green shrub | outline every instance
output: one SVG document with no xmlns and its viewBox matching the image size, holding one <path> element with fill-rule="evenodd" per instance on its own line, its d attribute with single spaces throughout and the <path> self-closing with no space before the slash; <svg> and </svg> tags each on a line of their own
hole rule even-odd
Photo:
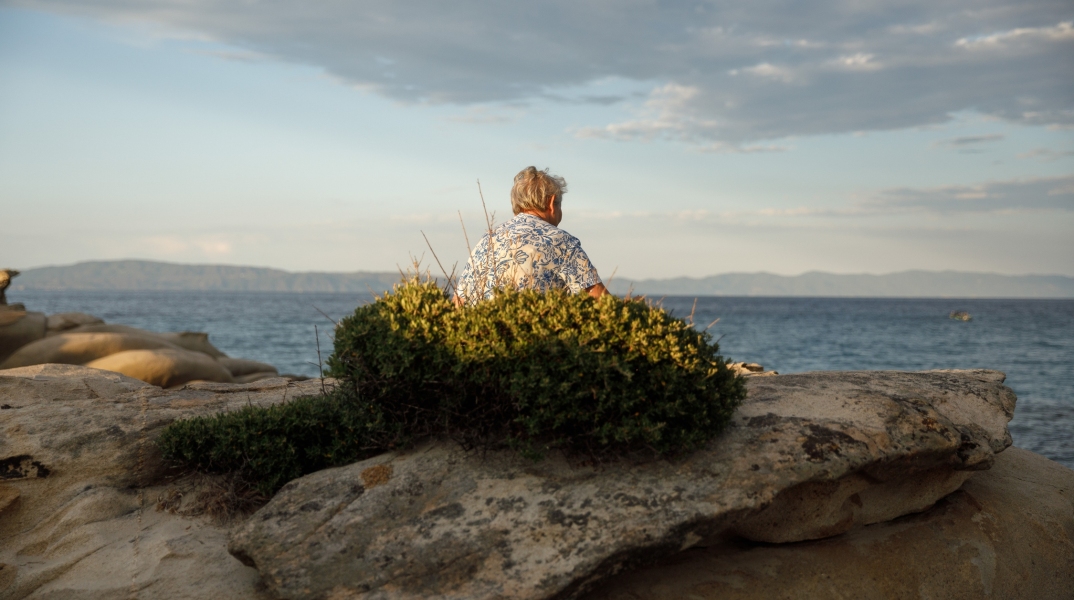
<svg viewBox="0 0 1074 600">
<path fill-rule="evenodd" d="M 413 280 L 342 320 L 337 329 L 334 352 L 328 361 L 330 374 L 341 379 L 345 395 L 376 407 L 387 427 L 373 433 L 382 446 L 403 445 L 415 437 L 446 434 L 469 446 L 511 445 L 534 457 L 550 447 L 596 455 L 646 450 L 664 454 L 693 450 L 718 434 L 745 394 L 744 382 L 729 371 L 708 335 L 661 309 L 639 301 L 606 296 L 598 300 L 564 291 L 502 291 L 495 298 L 458 310 L 434 283 Z"/>
<path fill-rule="evenodd" d="M 334 350 L 328 361 L 329 375 L 339 378 L 339 387 L 325 397 L 300 398 L 274 407 L 247 407 L 237 411 L 176 422 L 165 429 L 158 442 L 166 457 L 203 471 L 237 472 L 269 495 L 290 479 L 327 467 L 345 464 L 431 436 L 449 436 L 467 447 L 491 448 L 506 445 L 534 458 L 553 448 L 594 456 L 643 452 L 667 455 L 696 449 L 722 431 L 745 392 L 744 381 L 729 371 L 709 336 L 661 309 L 639 301 L 606 296 L 598 300 L 565 292 L 504 291 L 492 299 L 459 310 L 434 282 L 413 279 L 342 320 L 337 327 Z"/>
<path fill-rule="evenodd" d="M 301 397 L 282 404 L 264 407 L 248 406 L 236 411 L 178 421 L 166 427 L 158 438 L 157 443 L 165 457 L 203 472 L 233 472 L 250 482 L 263 494 L 270 495 L 286 482 L 305 474 L 333 466 L 347 464 L 379 453 L 381 449 L 366 444 L 369 429 L 378 425 L 356 404 L 334 395 L 315 397 Z"/>
</svg>

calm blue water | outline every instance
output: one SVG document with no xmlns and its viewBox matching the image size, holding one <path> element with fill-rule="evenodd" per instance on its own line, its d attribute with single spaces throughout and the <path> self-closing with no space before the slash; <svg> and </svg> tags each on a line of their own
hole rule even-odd
<svg viewBox="0 0 1074 600">
<path fill-rule="evenodd" d="M 707 297 L 698 299 L 694 320 L 702 327 L 718 317 L 720 321 L 710 329 L 724 355 L 737 361 L 759 362 L 768 369 L 788 373 L 818 370 L 984 368 L 1003 370 L 1020 401 L 1010 428 L 1016 444 L 1074 468 L 1074 300 L 996 300 Z M 159 331 L 209 331 L 211 341 L 229 355 L 269 362 L 285 373 L 318 375 L 317 327 L 323 359 L 330 355 L 332 323 L 371 298 L 366 294 L 187 292 L 9 292 L 9 301 L 26 303 L 29 309 L 50 313 L 78 311 L 96 315 L 108 321 Z M 683 318 L 690 313 L 693 298 L 668 297 L 662 305 Z M 949 312 L 965 309 L 974 317 L 969 323 L 948 319 Z"/>
</svg>

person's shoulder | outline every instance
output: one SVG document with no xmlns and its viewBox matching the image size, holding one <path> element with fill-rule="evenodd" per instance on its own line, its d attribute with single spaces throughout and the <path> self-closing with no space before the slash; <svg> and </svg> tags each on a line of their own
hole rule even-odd
<svg viewBox="0 0 1074 600">
<path fill-rule="evenodd" d="M 548 224 L 550 230 L 548 233 L 549 237 L 553 238 L 557 244 L 568 245 L 575 245 L 580 246 L 580 240 L 565 230 L 555 226 Z"/>
</svg>

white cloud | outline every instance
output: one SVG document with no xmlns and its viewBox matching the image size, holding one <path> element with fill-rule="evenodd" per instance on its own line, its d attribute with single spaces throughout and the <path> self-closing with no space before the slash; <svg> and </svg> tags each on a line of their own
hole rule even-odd
<svg viewBox="0 0 1074 600">
<path fill-rule="evenodd" d="M 943 214 L 966 213 L 1002 213 L 1006 214 L 1047 211 L 1074 212 L 1074 176 L 1054 178 L 1043 178 L 993 182 L 969 186 L 945 186 L 925 189 L 903 188 L 887 190 L 860 204 L 854 208 L 863 213 L 925 212 Z"/>
<path fill-rule="evenodd" d="M 523 103 L 567 97 L 597 104 L 620 102 L 625 97 L 585 91 L 608 79 L 650 85 L 654 91 L 636 119 L 611 126 L 582 128 L 579 133 L 634 140 L 668 135 L 694 143 L 732 146 L 795 136 L 897 129 L 945 122 L 956 112 L 970 110 L 1020 123 L 1062 127 L 1074 125 L 1074 78 L 1070 77 L 1070 57 L 1074 51 L 1074 5 L 1068 0 L 910 0 L 896 4 L 874 0 L 820 0 L 808 3 L 779 0 L 762 5 L 742 0 L 704 0 L 696 4 L 653 0 L 542 0 L 532 3 L 478 1 L 389 0 L 253 3 L 243 0 L 0 0 L 3 5 L 86 16 L 123 24 L 138 23 L 188 39 L 204 39 L 235 48 L 231 58 L 260 56 L 316 66 L 345 84 L 407 102 L 489 106 L 496 103 Z M 678 106 L 667 97 L 677 90 L 693 91 Z"/>
<path fill-rule="evenodd" d="M 852 71 L 874 71 L 882 68 L 881 64 L 873 59 L 876 57 L 872 54 L 859 52 L 852 55 L 841 56 L 833 61 L 834 65 L 841 68 Z"/>
<path fill-rule="evenodd" d="M 739 69 L 734 69 L 729 72 L 733 77 L 741 73 L 753 76 L 781 81 L 786 83 L 793 81 L 793 75 L 790 69 L 765 62 L 756 65 Z"/>
<path fill-rule="evenodd" d="M 1038 148 L 1027 152 L 1018 154 L 1016 158 L 1027 159 L 1035 159 L 1044 162 L 1049 162 L 1063 158 L 1074 156 L 1074 151 L 1058 151 L 1047 148 Z"/>
<path fill-rule="evenodd" d="M 972 50 L 1006 49 L 1016 43 L 1065 42 L 1074 41 L 1074 21 L 1065 21 L 1053 26 L 1035 27 L 1022 27 L 981 36 L 963 37 L 956 41 L 956 46 Z"/>
</svg>

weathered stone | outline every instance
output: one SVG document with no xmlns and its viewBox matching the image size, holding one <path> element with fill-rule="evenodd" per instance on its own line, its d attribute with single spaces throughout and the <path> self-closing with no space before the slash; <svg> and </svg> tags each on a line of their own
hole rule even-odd
<svg viewBox="0 0 1074 600">
<path fill-rule="evenodd" d="M 208 334 L 201 332 L 156 332 L 118 324 L 91 324 L 89 325 L 82 325 L 70 330 L 69 333 L 113 333 L 156 338 L 161 339 L 172 345 L 188 350 L 203 353 L 215 358 L 227 357 L 227 355 L 218 349 L 208 341 Z"/>
<path fill-rule="evenodd" d="M 0 515 L 19 500 L 20 494 L 19 490 L 13 486 L 4 484 L 0 484 Z"/>
<path fill-rule="evenodd" d="M 69 312 L 67 313 L 61 313 L 48 316 L 47 327 L 49 334 L 54 334 L 69 330 L 80 326 L 100 324 L 105 323 L 102 319 L 85 313 L 75 312 Z"/>
<path fill-rule="evenodd" d="M 46 333 L 47 317 L 42 313 L 11 310 L 0 310 L 0 365 L 21 348 L 45 337 Z"/>
<path fill-rule="evenodd" d="M 256 372 L 234 377 L 234 383 L 250 383 L 267 379 L 277 378 L 280 375 L 274 370 L 272 371 Z"/>
<path fill-rule="evenodd" d="M 268 373 L 277 374 L 276 368 L 269 364 L 252 360 L 226 357 L 221 357 L 216 360 L 222 365 L 235 377 L 240 377 L 257 373 Z"/>
<path fill-rule="evenodd" d="M 171 348 L 180 349 L 176 346 L 156 337 L 118 333 L 64 333 L 39 339 L 20 348 L 0 364 L 0 369 L 9 369 L 50 363 L 57 364 L 82 365 L 113 354 L 130 350 Z"/>
<path fill-rule="evenodd" d="M 1025 450 L 1011 448 L 998 455 L 991 470 L 975 473 L 959 490 L 923 513 L 867 527 L 825 540 L 772 546 L 729 541 L 707 548 L 692 549 L 662 563 L 620 576 L 602 586 L 587 600 L 744 600 L 778 598 L 856 598 L 863 599 L 916 598 L 1028 600 L 1074 598 L 1074 471 Z"/>
<path fill-rule="evenodd" d="M 87 363 L 87 367 L 116 372 L 157 386 L 169 388 L 181 385 L 194 380 L 228 383 L 235 382 L 230 372 L 211 357 L 201 353 L 177 348 L 163 348 L 150 350 L 129 350 L 112 354 Z"/>
<path fill-rule="evenodd" d="M 279 596 L 294 599 L 358 596 L 369 598 L 548 598 L 581 594 L 611 574 L 732 532 L 759 538 L 802 539 L 843 533 L 872 521 L 926 508 L 959 483 L 963 472 L 988 468 L 995 454 L 1011 444 L 1006 425 L 1013 413 L 1015 397 L 995 371 L 906 373 L 888 372 L 818 373 L 751 379 L 748 396 L 729 429 L 705 449 L 675 460 L 617 461 L 596 466 L 579 464 L 554 456 L 536 464 L 506 452 L 468 454 L 449 444 L 434 444 L 312 474 L 287 484 L 270 503 L 234 531 L 228 548 L 246 563 L 256 565 L 269 589 Z M 776 502 L 796 511 L 794 527 L 781 527 L 764 509 Z M 836 497 L 815 492 L 829 484 Z"/>
<path fill-rule="evenodd" d="M 209 342 L 209 334 L 202 332 L 186 332 L 172 332 L 158 333 L 158 335 L 176 345 L 188 350 L 203 353 L 217 359 L 226 358 L 228 356 Z"/>
<path fill-rule="evenodd" d="M 10 286 L 11 279 L 19 275 L 19 271 L 11 269 L 0 269 L 0 305 L 7 305 L 6 290 Z"/>
<path fill-rule="evenodd" d="M 298 396 L 321 393 L 321 381 L 293 383 L 281 378 L 246 385 L 190 384 L 179 391 L 167 391 L 118 374 L 83 367 L 51 364 L 0 371 L 0 395 L 6 408 L 0 411 L 0 461 L 8 475 L 0 487 L 0 499 L 16 495 L 0 512 L 0 598 L 141 598 L 263 598 L 257 573 L 226 553 L 226 527 L 210 519 L 156 510 L 157 498 L 175 491 L 170 472 L 153 441 L 164 426 L 179 418 L 237 409 L 246 405 L 265 406 Z"/>
</svg>

